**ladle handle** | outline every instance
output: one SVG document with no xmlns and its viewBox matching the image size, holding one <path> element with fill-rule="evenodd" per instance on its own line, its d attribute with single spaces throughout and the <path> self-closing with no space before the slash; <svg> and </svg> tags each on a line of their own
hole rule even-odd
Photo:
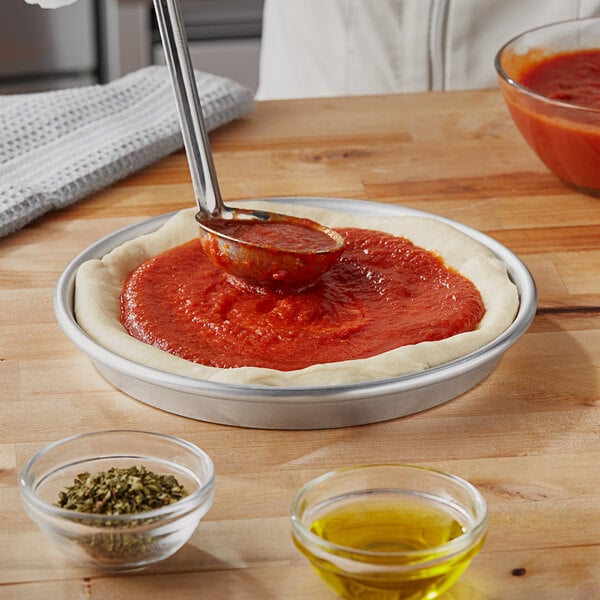
<svg viewBox="0 0 600 600">
<path fill-rule="evenodd" d="M 217 216 L 222 213 L 223 203 L 219 188 L 217 177 L 193 70 L 186 36 L 178 0 L 153 0 L 166 60 L 177 102 L 182 134 L 197 204 L 200 211 L 211 216 Z"/>
</svg>

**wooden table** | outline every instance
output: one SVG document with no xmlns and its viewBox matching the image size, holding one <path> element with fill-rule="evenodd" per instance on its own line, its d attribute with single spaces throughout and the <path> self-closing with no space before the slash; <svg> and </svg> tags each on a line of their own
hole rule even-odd
<svg viewBox="0 0 600 600">
<path fill-rule="evenodd" d="M 539 288 L 539 311 L 528 333 L 505 355 L 492 375 L 472 391 L 433 410 L 389 422 L 346 429 L 292 432 L 239 429 L 195 421 L 153 409 L 112 388 L 64 336 L 55 321 L 52 308 L 53 287 L 67 263 L 94 240 L 129 224 L 194 203 L 184 154 L 179 153 L 70 208 L 50 215 L 0 241 L 1 290 L 0 339 L 1 408 L 0 473 L 0 597 L 24 599 L 70 598 L 173 598 L 322 600 L 334 598 L 291 544 L 287 514 L 291 497 L 303 482 L 333 468 L 365 462 L 399 462 L 429 465 L 461 475 L 480 487 L 490 507 L 490 533 L 483 551 L 446 598 L 475 600 L 600 599 L 600 200 L 567 189 L 548 172 L 519 137 L 497 91 L 259 103 L 252 115 L 211 135 L 224 196 L 228 199 L 280 195 L 305 195 L 347 197 L 401 204 L 446 216 L 486 232 L 519 254 L 531 270 Z M 190 541 L 176 556 L 153 568 L 133 575 L 112 577 L 74 565 L 52 548 L 21 508 L 16 476 L 27 459 L 45 444 L 71 434 L 109 428 L 137 428 L 182 436 L 210 452 L 218 472 L 215 504 Z"/>
</svg>

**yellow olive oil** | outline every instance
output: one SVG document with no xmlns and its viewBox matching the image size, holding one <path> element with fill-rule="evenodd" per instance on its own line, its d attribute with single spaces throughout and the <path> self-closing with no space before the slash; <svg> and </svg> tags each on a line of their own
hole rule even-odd
<svg viewBox="0 0 600 600">
<path fill-rule="evenodd" d="M 457 553 L 440 550 L 439 547 L 464 534 L 470 528 L 467 517 L 440 499 L 418 494 L 370 492 L 352 495 L 315 511 L 310 530 L 319 537 L 333 544 L 326 553 L 315 553 L 296 537 L 295 542 L 300 551 L 305 554 L 321 577 L 343 598 L 366 600 L 434 599 L 455 583 L 479 549 L 483 539 L 474 547 L 465 547 Z M 347 569 L 348 560 L 353 561 L 353 568 Z"/>
</svg>

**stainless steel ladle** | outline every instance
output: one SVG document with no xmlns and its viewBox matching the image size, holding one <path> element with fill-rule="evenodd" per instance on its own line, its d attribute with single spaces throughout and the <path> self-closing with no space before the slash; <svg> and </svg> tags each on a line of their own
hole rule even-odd
<svg viewBox="0 0 600 600">
<path fill-rule="evenodd" d="M 312 284 L 337 261 L 344 247 L 343 238 L 336 232 L 313 221 L 270 212 L 227 207 L 222 200 L 211 150 L 192 67 L 188 45 L 178 0 L 153 0 L 166 59 L 176 98 L 184 143 L 196 199 L 199 211 L 196 216 L 204 251 L 215 264 L 232 275 L 250 280 L 260 285 L 275 285 L 279 287 L 302 288 Z M 235 238 L 218 230 L 228 221 L 263 224 L 285 224 L 289 227 L 300 227 L 328 237 L 326 247 L 313 247 L 309 244 L 305 247 L 291 249 L 285 245 L 269 242 L 264 243 Z"/>
</svg>

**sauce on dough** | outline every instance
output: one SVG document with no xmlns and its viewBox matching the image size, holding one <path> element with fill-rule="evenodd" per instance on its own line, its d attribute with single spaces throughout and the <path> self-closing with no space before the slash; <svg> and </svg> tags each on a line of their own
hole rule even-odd
<svg viewBox="0 0 600 600">
<path fill-rule="evenodd" d="M 476 328 L 485 311 L 479 291 L 469 280 L 446 266 L 438 256 L 414 245 L 407 239 L 380 232 L 355 228 L 337 229 L 345 239 L 346 247 L 339 261 L 312 287 L 301 292 L 289 293 L 263 288 L 251 288 L 236 284 L 228 275 L 213 265 L 203 252 L 199 240 L 194 240 L 167 251 L 145 262 L 130 274 L 124 283 L 121 298 L 121 321 L 131 336 L 187 360 L 218 368 L 250 366 L 290 371 L 314 365 L 369 357 L 406 345 L 439 340 Z"/>
</svg>

